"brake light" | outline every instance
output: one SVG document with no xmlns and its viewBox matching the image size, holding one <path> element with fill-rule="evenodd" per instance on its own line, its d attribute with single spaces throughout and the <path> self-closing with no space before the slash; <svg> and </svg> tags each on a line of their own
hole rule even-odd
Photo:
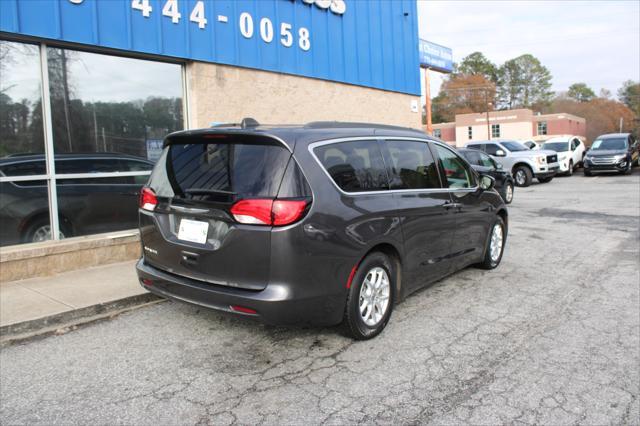
<svg viewBox="0 0 640 426">
<path fill-rule="evenodd" d="M 139 206 L 141 208 L 150 211 L 154 210 L 158 203 L 157 198 L 153 190 L 149 188 L 145 187 L 140 191 Z"/>
<path fill-rule="evenodd" d="M 248 200 L 241 200 L 234 204 L 231 209 L 231 212 L 236 220 L 241 223 L 246 224 L 271 225 L 272 223 L 271 213 L 273 200 L 267 199 L 250 199 Z"/>
<path fill-rule="evenodd" d="M 296 221 L 302 217 L 307 205 L 307 201 L 293 200 L 275 200 L 272 209 L 273 225 L 278 226 L 287 225 Z"/>
<path fill-rule="evenodd" d="M 235 219 L 240 223 L 247 224 L 284 226 L 295 222 L 303 217 L 307 205 L 307 201 L 295 200 L 282 200 L 260 199 L 248 199 L 239 201 L 232 206 L 230 210 Z"/>
</svg>

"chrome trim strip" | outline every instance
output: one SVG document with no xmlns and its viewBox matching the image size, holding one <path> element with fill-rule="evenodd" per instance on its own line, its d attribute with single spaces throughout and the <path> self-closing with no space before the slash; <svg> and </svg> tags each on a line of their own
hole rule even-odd
<svg viewBox="0 0 640 426">
<path fill-rule="evenodd" d="M 209 212 L 209 209 L 193 208 L 174 205 L 170 205 L 170 209 L 179 211 L 180 212 L 196 214 L 201 213 L 205 213 Z"/>
<path fill-rule="evenodd" d="M 135 171 L 131 172 L 111 172 L 89 173 L 58 174 L 54 174 L 56 180 L 73 179 L 96 178 L 124 177 L 141 176 L 149 176 L 152 171 Z M 0 177 L 0 182 L 23 181 L 29 181 L 49 179 L 49 175 L 28 175 L 24 176 L 18 176 Z"/>
<path fill-rule="evenodd" d="M 425 138 L 419 138 L 396 136 L 371 135 L 373 136 L 368 136 L 348 137 L 315 142 L 308 145 L 309 152 L 318 164 L 321 169 L 340 193 L 348 196 L 369 195 L 373 195 L 393 193 L 472 193 L 478 190 L 479 186 L 468 188 L 435 188 L 413 189 L 393 189 L 374 191 L 346 192 L 339 187 L 335 182 L 314 152 L 315 148 L 321 146 L 344 142 L 364 140 L 384 140 L 388 139 L 399 140 L 405 140 L 425 142 L 429 142 L 443 146 L 455 153 L 450 147 L 441 142 Z"/>
</svg>

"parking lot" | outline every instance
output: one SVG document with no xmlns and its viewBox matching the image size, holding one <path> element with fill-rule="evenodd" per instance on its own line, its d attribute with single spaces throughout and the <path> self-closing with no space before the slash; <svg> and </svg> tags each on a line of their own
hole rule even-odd
<svg viewBox="0 0 640 426">
<path fill-rule="evenodd" d="M 0 355 L 0 424 L 98 423 L 103 424 L 219 424 L 388 423 L 455 424 L 537 423 L 556 424 L 638 424 L 640 413 L 640 303 L 639 294 L 640 170 L 635 169 L 632 176 L 560 177 L 547 184 L 517 189 L 510 210 L 510 232 L 502 265 L 492 272 L 469 268 L 411 296 L 395 309 L 388 328 L 374 340 L 357 343 L 343 336 L 340 328 L 312 329 L 276 328 L 239 320 L 191 306 L 171 302 L 154 305 L 62 335 L 3 348 Z"/>
</svg>

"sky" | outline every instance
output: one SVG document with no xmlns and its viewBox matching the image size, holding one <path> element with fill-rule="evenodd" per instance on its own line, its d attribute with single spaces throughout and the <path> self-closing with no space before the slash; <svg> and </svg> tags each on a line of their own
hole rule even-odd
<svg viewBox="0 0 640 426">
<path fill-rule="evenodd" d="M 565 91 L 573 83 L 584 82 L 598 94 L 601 88 L 609 89 L 615 98 L 618 89 L 626 79 L 640 81 L 640 0 L 606 1 L 469 1 L 418 0 L 419 33 L 421 38 L 452 48 L 455 62 L 459 62 L 467 55 L 475 51 L 480 51 L 493 62 L 499 65 L 505 61 L 526 53 L 534 54 L 552 73 L 552 91 Z M 443 74 L 430 72 L 431 97 L 436 96 L 442 81 Z"/>
</svg>

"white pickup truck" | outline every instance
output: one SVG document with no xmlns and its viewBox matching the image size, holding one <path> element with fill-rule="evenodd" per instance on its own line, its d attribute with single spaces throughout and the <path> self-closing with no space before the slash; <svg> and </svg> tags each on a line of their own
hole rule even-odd
<svg viewBox="0 0 640 426">
<path fill-rule="evenodd" d="M 556 152 L 542 149 L 538 150 L 531 150 L 519 142 L 508 140 L 492 140 L 467 143 L 466 147 L 483 151 L 492 156 L 498 163 L 502 164 L 504 170 L 511 171 L 512 175 L 517 186 L 526 187 L 530 185 L 534 177 L 541 183 L 545 183 L 550 182 L 559 170 L 559 166 Z"/>
</svg>

